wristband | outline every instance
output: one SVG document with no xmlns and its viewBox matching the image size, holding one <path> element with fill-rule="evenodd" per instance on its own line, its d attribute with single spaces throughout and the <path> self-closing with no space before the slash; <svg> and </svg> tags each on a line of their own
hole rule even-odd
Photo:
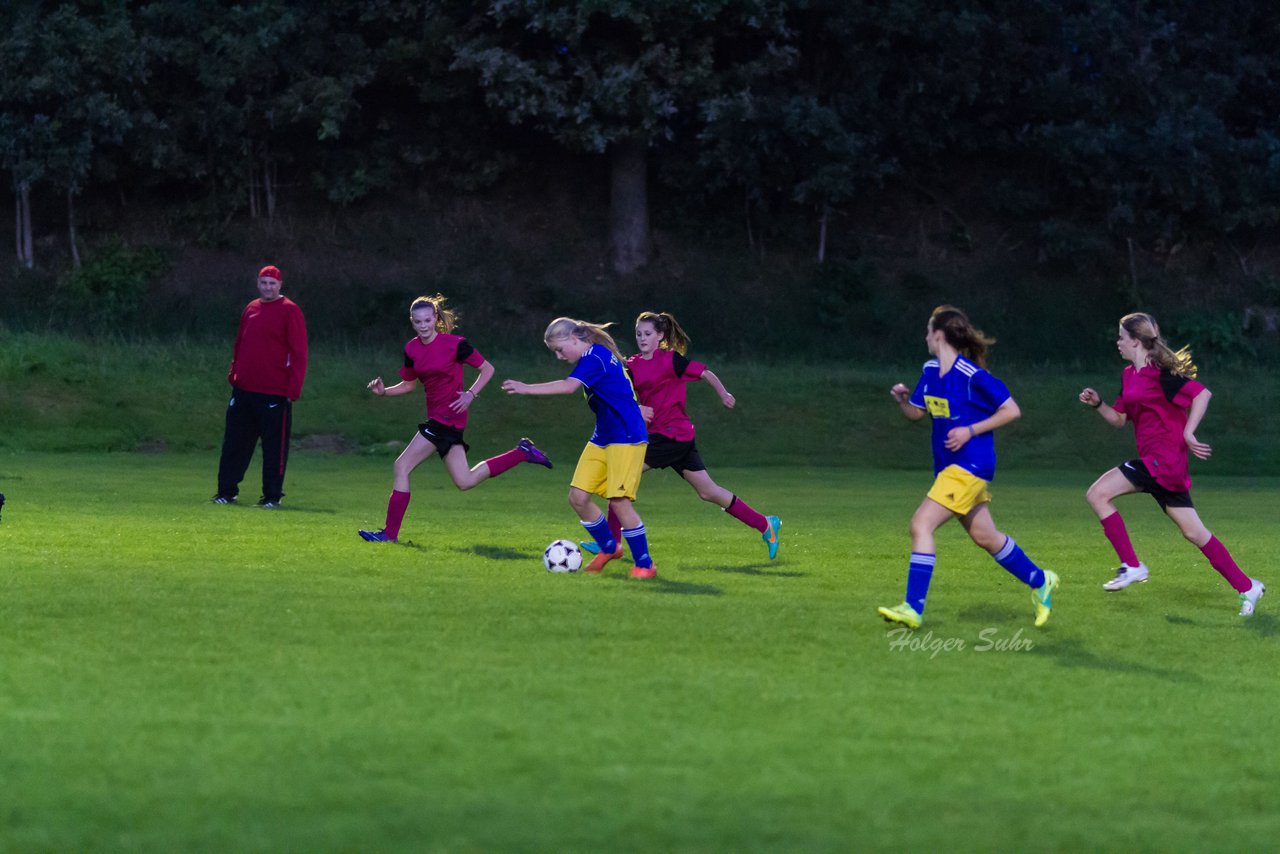
<svg viewBox="0 0 1280 854">
<path fill-rule="evenodd" d="M 972 425 L 967 425 L 968 429 L 970 433 L 970 437 L 973 438 L 977 435 Z"/>
<path fill-rule="evenodd" d="M 1103 402 L 1100 398 L 1098 402 L 1096 405 L 1095 403 L 1092 408 L 1099 409 L 1101 406 Z"/>
</svg>

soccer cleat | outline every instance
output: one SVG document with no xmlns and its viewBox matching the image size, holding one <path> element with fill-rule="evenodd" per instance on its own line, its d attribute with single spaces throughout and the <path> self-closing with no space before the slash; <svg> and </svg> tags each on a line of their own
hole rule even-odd
<svg viewBox="0 0 1280 854">
<path fill-rule="evenodd" d="M 258 508 L 265 509 L 279 509 L 281 506 L 281 499 L 271 499 L 261 498 L 256 505 Z"/>
<path fill-rule="evenodd" d="M 593 574 L 600 573 L 608 562 L 621 558 L 623 554 L 623 548 L 620 542 L 616 551 L 612 553 L 607 553 L 601 552 L 595 555 L 591 562 L 584 568 L 584 572 Z"/>
<path fill-rule="evenodd" d="M 1032 590 L 1032 597 L 1036 608 L 1035 627 L 1041 627 L 1048 621 L 1051 610 L 1051 598 L 1053 591 L 1057 589 L 1060 583 L 1058 575 L 1051 570 L 1044 570 L 1044 583 L 1038 588 Z"/>
<path fill-rule="evenodd" d="M 645 567 L 634 566 L 630 571 L 630 577 L 637 579 L 654 579 L 656 576 L 656 566 Z"/>
<path fill-rule="evenodd" d="M 0 511 L 2 511 L 5 501 L 5 497 L 1 492 L 0 494 Z"/>
<path fill-rule="evenodd" d="M 600 545 L 593 540 L 591 541 L 579 541 L 580 550 L 594 555 L 599 553 L 600 549 Z"/>
<path fill-rule="evenodd" d="M 908 603 L 904 601 L 901 605 L 890 607 L 878 607 L 878 613 L 887 621 L 904 625 L 911 629 L 918 629 L 922 622 L 922 615 L 918 612 Z"/>
<path fill-rule="evenodd" d="M 1266 591 L 1265 585 L 1261 582 L 1255 579 L 1250 578 L 1251 584 L 1250 589 L 1246 592 L 1239 594 L 1241 602 L 1241 609 L 1238 616 L 1248 617 L 1254 614 L 1256 606 Z"/>
<path fill-rule="evenodd" d="M 781 524 L 779 516 L 768 516 L 766 518 L 768 525 L 762 536 L 763 541 L 767 544 L 768 548 L 769 559 L 772 560 L 776 558 L 779 545 L 779 538 Z"/>
<path fill-rule="evenodd" d="M 1132 584 L 1146 582 L 1149 575 L 1148 567 L 1142 562 L 1136 567 L 1131 567 L 1123 564 L 1117 568 L 1114 578 L 1103 584 L 1104 589 L 1108 591 L 1120 590 Z"/>
<path fill-rule="evenodd" d="M 237 496 L 233 495 L 228 495 L 218 494 L 211 499 L 211 503 L 221 505 L 227 505 L 237 503 Z"/>
<path fill-rule="evenodd" d="M 359 536 L 364 540 L 368 542 L 385 542 L 396 543 L 397 539 L 386 534 L 385 529 L 376 531 L 362 530 L 358 531 Z"/>
<path fill-rule="evenodd" d="M 538 449 L 531 439 L 526 437 L 519 440 L 517 447 L 525 456 L 527 461 L 533 463 L 544 466 L 549 469 L 554 467 L 545 453 Z"/>
</svg>

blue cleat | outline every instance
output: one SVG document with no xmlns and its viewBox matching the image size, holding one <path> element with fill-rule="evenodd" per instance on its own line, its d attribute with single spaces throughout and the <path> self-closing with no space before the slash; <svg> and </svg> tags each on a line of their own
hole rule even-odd
<svg viewBox="0 0 1280 854">
<path fill-rule="evenodd" d="M 779 516 L 768 516 L 767 519 L 768 526 L 762 535 L 763 541 L 767 544 L 768 548 L 769 559 L 773 560 L 776 558 L 779 546 L 779 540 L 781 523 Z"/>
<path fill-rule="evenodd" d="M 545 453 L 538 449 L 531 439 L 526 437 L 520 439 L 517 445 L 517 449 L 523 452 L 528 462 L 544 466 L 549 469 L 553 469 L 553 465 Z"/>
<path fill-rule="evenodd" d="M 599 553 L 601 547 L 593 540 L 591 541 L 580 541 L 579 544 L 581 550 L 594 555 Z"/>
<path fill-rule="evenodd" d="M 385 529 L 376 531 L 359 530 L 358 533 L 363 540 L 370 542 L 385 542 L 396 543 L 398 539 L 390 537 L 386 534 Z"/>
</svg>

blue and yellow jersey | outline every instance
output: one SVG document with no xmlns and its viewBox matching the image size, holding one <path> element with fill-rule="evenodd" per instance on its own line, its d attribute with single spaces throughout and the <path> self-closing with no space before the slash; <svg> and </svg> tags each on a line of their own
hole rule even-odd
<svg viewBox="0 0 1280 854">
<path fill-rule="evenodd" d="M 647 426 L 641 414 L 633 386 L 622 364 L 610 349 L 600 344 L 595 344 L 586 350 L 569 376 L 582 384 L 589 405 L 596 417 L 596 426 L 589 443 L 602 447 L 614 444 L 642 444 L 648 441 Z"/>
<path fill-rule="evenodd" d="M 923 365 L 922 374 L 909 400 L 911 404 L 926 411 L 932 417 L 932 444 L 935 475 L 949 465 L 957 465 L 987 482 L 994 478 L 996 460 L 993 434 L 989 432 L 974 436 L 957 452 L 946 450 L 945 443 L 948 432 L 955 427 L 964 427 L 983 420 L 992 414 L 1011 397 L 1003 382 L 961 355 L 945 375 L 940 374 L 940 365 L 937 359 L 931 359 Z"/>
</svg>

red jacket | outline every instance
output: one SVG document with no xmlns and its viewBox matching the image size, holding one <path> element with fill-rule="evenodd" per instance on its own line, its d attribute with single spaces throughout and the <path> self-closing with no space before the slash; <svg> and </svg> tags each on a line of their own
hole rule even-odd
<svg viewBox="0 0 1280 854">
<path fill-rule="evenodd" d="M 304 382 L 308 358 L 308 346 L 305 322 L 301 309 L 288 298 L 281 297 L 267 303 L 257 298 L 246 306 L 241 317 L 228 376 L 229 382 L 236 388 L 259 393 L 284 396 L 296 401 L 300 396 Z"/>
</svg>

